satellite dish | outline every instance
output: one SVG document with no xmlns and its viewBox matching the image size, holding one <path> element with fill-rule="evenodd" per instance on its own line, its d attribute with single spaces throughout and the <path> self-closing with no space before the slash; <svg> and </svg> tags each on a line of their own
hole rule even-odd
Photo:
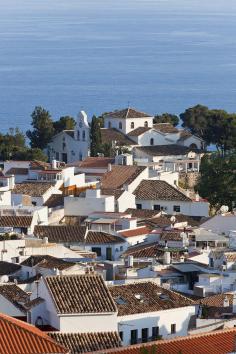
<svg viewBox="0 0 236 354">
<path fill-rule="evenodd" d="M 173 215 L 172 217 L 171 215 L 170 221 L 173 223 L 175 223 L 176 219 L 177 218 Z"/>
</svg>

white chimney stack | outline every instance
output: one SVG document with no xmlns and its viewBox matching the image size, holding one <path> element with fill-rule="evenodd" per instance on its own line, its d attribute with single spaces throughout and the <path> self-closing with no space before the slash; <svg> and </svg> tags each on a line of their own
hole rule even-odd
<svg viewBox="0 0 236 354">
<path fill-rule="evenodd" d="M 53 159 L 52 162 L 52 167 L 53 169 L 57 169 L 57 163 L 56 159 Z"/>
<path fill-rule="evenodd" d="M 108 172 L 111 172 L 112 168 L 112 166 L 109 162 L 108 166 L 108 170 L 107 168 Z"/>
<path fill-rule="evenodd" d="M 234 292 L 233 297 L 233 303 L 232 308 L 233 306 L 232 311 L 234 313 L 236 313 L 236 292 Z"/>
</svg>

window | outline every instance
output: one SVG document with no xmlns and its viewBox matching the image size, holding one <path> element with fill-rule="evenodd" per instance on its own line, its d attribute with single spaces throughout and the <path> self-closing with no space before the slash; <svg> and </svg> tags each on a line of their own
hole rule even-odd
<svg viewBox="0 0 236 354">
<path fill-rule="evenodd" d="M 173 207 L 173 211 L 178 212 L 180 212 L 180 206 L 178 205 L 174 205 Z"/>
<path fill-rule="evenodd" d="M 59 152 L 56 152 L 56 160 L 59 160 Z"/>
<path fill-rule="evenodd" d="M 154 139 L 152 137 L 150 140 L 150 145 L 154 145 Z"/>
<path fill-rule="evenodd" d="M 157 325 L 156 327 L 152 327 L 152 339 L 153 341 L 158 339 L 159 333 L 159 328 Z"/>
<path fill-rule="evenodd" d="M 108 124 L 108 128 L 111 128 L 111 122 L 109 120 Z"/>
<path fill-rule="evenodd" d="M 136 204 L 136 208 L 138 209 L 142 209 L 142 204 Z"/>
<path fill-rule="evenodd" d="M 161 209 L 160 205 L 154 205 L 153 208 L 154 210 L 158 211 L 162 210 Z"/>
<path fill-rule="evenodd" d="M 82 161 L 83 157 L 81 151 L 79 154 L 79 160 Z"/>
<path fill-rule="evenodd" d="M 143 328 L 142 331 L 142 342 L 144 343 L 148 341 L 148 328 Z"/>
<path fill-rule="evenodd" d="M 210 258 L 210 267 L 212 267 L 213 269 L 214 265 L 214 259 L 212 258 Z"/>
<path fill-rule="evenodd" d="M 120 338 L 122 342 L 123 340 L 123 331 L 122 331 L 120 333 L 119 331 L 119 336 Z"/>
<path fill-rule="evenodd" d="M 133 129 L 134 129 L 134 122 L 131 122 L 130 128 Z"/>
<path fill-rule="evenodd" d="M 123 246 L 120 246 L 120 252 L 124 251 L 123 250 Z"/>
<path fill-rule="evenodd" d="M 35 206 L 37 205 L 37 202 L 36 201 L 32 201 L 32 205 Z"/>
<path fill-rule="evenodd" d="M 119 122 L 119 129 L 122 129 L 122 124 L 123 123 Z"/>
<path fill-rule="evenodd" d="M 101 248 L 99 247 L 92 247 L 92 252 L 94 252 L 98 255 L 96 256 L 99 257 L 101 256 Z"/>
<path fill-rule="evenodd" d="M 135 330 L 131 330 L 130 342 L 132 346 L 132 344 L 137 344 L 137 342 L 138 332 L 136 328 Z"/>
<path fill-rule="evenodd" d="M 175 334 L 176 332 L 176 324 L 171 324 L 171 334 Z"/>
<path fill-rule="evenodd" d="M 85 140 L 85 131 L 83 129 L 82 138 L 84 142 Z"/>
<path fill-rule="evenodd" d="M 148 121 L 145 121 L 144 123 L 144 127 L 148 127 Z"/>
<path fill-rule="evenodd" d="M 77 134 L 77 140 L 80 140 L 80 131 L 78 129 Z"/>
</svg>

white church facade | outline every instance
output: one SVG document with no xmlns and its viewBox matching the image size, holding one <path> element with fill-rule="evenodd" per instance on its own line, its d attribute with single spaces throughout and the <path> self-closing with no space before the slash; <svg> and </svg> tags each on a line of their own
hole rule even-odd
<svg viewBox="0 0 236 354">
<path fill-rule="evenodd" d="M 75 128 L 75 130 L 65 130 L 59 133 L 53 137 L 52 142 L 48 144 L 47 152 L 48 152 L 49 161 L 52 161 L 54 159 L 68 163 L 80 160 L 83 160 L 90 155 L 90 129 L 87 114 L 83 111 L 81 111 L 78 116 Z"/>
<path fill-rule="evenodd" d="M 168 123 L 162 123 L 154 124 L 154 117 L 146 113 L 130 108 L 125 109 L 108 113 L 104 117 L 104 128 L 101 129 L 102 142 L 110 142 L 114 146 L 127 146 L 130 151 L 137 147 L 162 146 L 176 145 L 188 148 L 201 150 L 205 148 L 204 141 L 200 138 L 183 129 L 179 129 Z M 52 141 L 48 146 L 48 154 L 50 162 L 54 159 L 70 163 L 76 161 L 80 161 L 90 156 L 90 128 L 87 115 L 83 110 L 78 114 L 75 130 L 65 130 L 53 137 Z"/>
</svg>

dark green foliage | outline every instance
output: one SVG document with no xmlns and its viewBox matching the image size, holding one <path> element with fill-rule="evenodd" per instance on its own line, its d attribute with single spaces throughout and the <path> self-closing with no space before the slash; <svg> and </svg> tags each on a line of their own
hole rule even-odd
<svg viewBox="0 0 236 354">
<path fill-rule="evenodd" d="M 96 116 L 93 116 L 92 119 L 90 129 L 90 142 L 91 140 L 90 149 L 90 155 L 93 156 L 98 156 L 99 153 L 101 153 L 101 143 L 102 145 L 101 138 L 101 134 L 99 121 Z"/>
<path fill-rule="evenodd" d="M 32 122 L 31 124 L 33 128 L 33 130 L 29 130 L 25 133 L 30 140 L 30 144 L 32 148 L 37 148 L 44 149 L 51 140 L 55 132 L 53 125 L 53 122 L 51 116 L 49 112 L 43 108 L 38 106 L 34 110 L 31 116 L 32 118 Z"/>
<path fill-rule="evenodd" d="M 198 135 L 206 141 L 207 145 L 214 144 L 223 157 L 228 151 L 236 148 L 236 114 L 230 114 L 223 110 L 211 110 L 204 106 L 198 105 L 197 106 L 187 109 L 184 113 L 180 114 L 180 118 L 181 118 L 183 122 L 183 126 L 187 128 L 194 134 Z"/>
<path fill-rule="evenodd" d="M 154 123 L 169 123 L 173 125 L 173 126 L 177 126 L 179 123 L 179 117 L 177 115 L 166 113 L 164 113 L 160 115 L 155 115 L 154 119 Z"/>
<path fill-rule="evenodd" d="M 64 130 L 74 130 L 76 123 L 76 122 L 73 117 L 67 116 L 62 116 L 58 121 L 54 121 L 53 124 L 54 129 L 56 134 Z"/>
<path fill-rule="evenodd" d="M 26 148 L 19 150 L 18 150 L 12 155 L 12 159 L 18 160 L 31 161 L 35 160 L 44 161 L 46 162 L 48 158 L 47 157 L 41 149 L 37 148 L 30 148 L 26 147 Z"/>
<path fill-rule="evenodd" d="M 219 209 L 223 205 L 227 205 L 231 210 L 236 200 L 236 153 L 234 153 L 223 156 L 219 154 L 213 154 L 210 156 L 204 156 L 201 161 L 200 174 L 200 178 L 198 183 L 195 188 L 198 192 L 203 198 L 207 198 L 213 208 Z"/>
<path fill-rule="evenodd" d="M 18 128 L 14 129 L 12 127 L 7 134 L 0 134 L 0 159 L 5 160 L 13 158 L 16 152 L 25 148 L 25 138 L 24 134 L 20 132 Z"/>
</svg>

